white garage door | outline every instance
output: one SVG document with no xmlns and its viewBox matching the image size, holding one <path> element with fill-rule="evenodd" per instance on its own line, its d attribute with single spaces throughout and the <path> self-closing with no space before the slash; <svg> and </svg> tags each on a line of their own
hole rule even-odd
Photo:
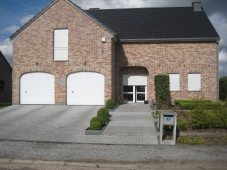
<svg viewBox="0 0 227 170">
<path fill-rule="evenodd" d="M 54 89 L 55 81 L 54 83 L 55 80 L 53 75 L 46 73 L 29 73 L 22 76 L 20 82 L 21 82 L 20 87 L 20 104 L 55 104 L 55 94 L 54 96 L 55 90 Z"/>
<path fill-rule="evenodd" d="M 104 77 L 103 75 L 99 73 L 89 72 L 81 72 L 77 73 L 74 73 L 69 75 L 67 79 L 67 105 L 104 105 Z"/>
</svg>

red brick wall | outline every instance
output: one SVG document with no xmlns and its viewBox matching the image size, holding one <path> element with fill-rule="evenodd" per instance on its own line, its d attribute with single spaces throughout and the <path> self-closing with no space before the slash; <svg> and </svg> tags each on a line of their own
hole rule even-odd
<svg viewBox="0 0 227 170">
<path fill-rule="evenodd" d="M 192 99 L 197 97 L 202 98 L 209 99 L 214 101 L 218 101 L 218 91 L 217 82 L 218 76 L 217 48 L 217 44 L 212 42 L 208 43 L 203 42 L 199 43 L 192 43 L 187 43 L 122 43 L 117 45 L 117 65 L 116 74 L 118 74 L 122 67 L 132 66 L 133 61 L 136 66 L 142 66 L 147 69 L 149 73 L 147 85 L 148 85 L 148 102 L 155 98 L 154 80 L 154 76 L 158 74 L 176 73 L 180 74 L 180 92 L 171 92 L 172 99 Z M 201 73 L 201 92 L 188 92 L 188 73 Z M 119 87 L 117 91 L 117 98 L 122 98 L 122 78 L 118 76 L 117 83 Z M 136 68 L 134 75 L 137 72 Z"/>
<path fill-rule="evenodd" d="M 92 71 L 102 73 L 108 81 L 105 84 L 105 100 L 112 98 L 114 93 L 112 89 L 113 84 L 112 79 L 113 74 L 112 73 L 113 54 L 114 43 L 111 38 L 107 38 L 105 43 L 101 42 L 102 38 L 109 34 L 107 31 L 71 5 L 63 0 L 59 0 L 20 33 L 14 38 L 13 67 L 13 103 L 19 103 L 19 88 L 20 86 L 19 81 L 22 74 L 37 71 L 45 72 L 53 74 L 56 80 L 62 80 L 55 83 L 55 104 L 66 104 L 66 79 L 69 74 L 83 70 L 84 64 L 86 60 L 87 71 Z M 54 29 L 56 28 L 68 28 L 69 32 L 69 61 L 53 61 L 53 43 Z M 35 65 L 38 61 L 38 66 Z"/>
</svg>

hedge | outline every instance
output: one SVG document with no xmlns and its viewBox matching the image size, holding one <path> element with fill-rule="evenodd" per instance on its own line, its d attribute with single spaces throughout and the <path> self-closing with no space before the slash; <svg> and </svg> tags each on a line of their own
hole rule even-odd
<svg viewBox="0 0 227 170">
<path fill-rule="evenodd" d="M 155 78 L 155 89 L 156 105 L 157 109 L 166 109 L 170 108 L 171 104 L 171 97 L 169 87 L 169 75 L 156 75 Z"/>
<path fill-rule="evenodd" d="M 196 108 L 196 107 L 200 107 L 201 109 L 208 110 L 215 110 L 219 108 L 220 106 L 220 104 L 216 102 L 213 102 L 209 100 L 174 100 L 175 105 L 180 107 L 181 109 L 186 110 L 192 110 Z"/>
</svg>

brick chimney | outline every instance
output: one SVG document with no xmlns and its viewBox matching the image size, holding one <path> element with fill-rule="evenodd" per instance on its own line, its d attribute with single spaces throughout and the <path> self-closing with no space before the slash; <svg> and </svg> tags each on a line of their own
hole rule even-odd
<svg viewBox="0 0 227 170">
<path fill-rule="evenodd" d="M 202 9 L 202 7 L 201 2 L 194 2 L 192 3 L 193 9 L 193 11 L 201 11 Z"/>
</svg>

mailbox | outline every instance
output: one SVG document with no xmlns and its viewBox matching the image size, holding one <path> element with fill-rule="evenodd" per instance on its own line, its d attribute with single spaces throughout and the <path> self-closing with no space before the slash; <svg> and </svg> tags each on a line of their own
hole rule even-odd
<svg viewBox="0 0 227 170">
<path fill-rule="evenodd" d="M 160 126 L 160 144 L 175 145 L 176 143 L 176 134 L 177 118 L 177 113 L 173 112 L 162 112 L 161 115 L 160 121 L 161 119 Z M 163 137 L 163 129 L 164 125 L 169 125 L 173 126 L 172 131 L 172 140 L 164 140 Z"/>
<path fill-rule="evenodd" d="M 164 118 L 163 123 L 165 125 L 174 125 L 175 121 L 174 117 L 175 118 L 173 115 L 164 115 L 163 120 Z"/>
</svg>

